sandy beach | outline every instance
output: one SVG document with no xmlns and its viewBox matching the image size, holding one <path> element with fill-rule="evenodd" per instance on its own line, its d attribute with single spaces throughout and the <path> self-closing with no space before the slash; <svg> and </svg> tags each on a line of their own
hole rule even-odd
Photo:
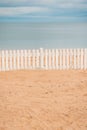
<svg viewBox="0 0 87 130">
<path fill-rule="evenodd" d="M 0 72 L 0 130 L 87 130 L 87 71 L 78 70 L 74 70 L 58 71 L 54 70 L 44 71 L 45 70 L 29 71 L 26 70 L 24 71 Z"/>
</svg>

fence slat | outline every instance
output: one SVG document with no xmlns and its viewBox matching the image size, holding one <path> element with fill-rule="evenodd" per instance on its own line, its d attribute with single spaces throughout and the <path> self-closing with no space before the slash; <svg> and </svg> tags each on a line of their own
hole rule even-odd
<svg viewBox="0 0 87 130">
<path fill-rule="evenodd" d="M 74 57 L 73 55 L 74 63 L 74 69 L 76 69 L 76 49 L 74 49 Z"/>
<path fill-rule="evenodd" d="M 10 67 L 9 65 L 11 71 L 12 69 L 12 51 L 10 49 L 9 53 L 10 61 Z"/>
<path fill-rule="evenodd" d="M 87 69 L 87 49 L 84 49 L 84 69 Z"/>
<path fill-rule="evenodd" d="M 36 69 L 39 69 L 39 50 L 36 50 Z"/>
<path fill-rule="evenodd" d="M 77 50 L 77 69 L 81 68 L 80 67 L 79 60 L 80 62 L 80 56 L 79 58 L 80 52 L 78 48 Z"/>
<path fill-rule="evenodd" d="M 27 50 L 24 50 L 24 68 L 27 69 Z"/>
<path fill-rule="evenodd" d="M 27 62 L 28 66 L 28 69 L 31 69 L 31 50 L 28 50 L 28 58 L 27 56 L 28 60 L 28 64 Z"/>
<path fill-rule="evenodd" d="M 60 49 L 60 55 L 59 53 L 60 57 L 60 71 L 62 68 L 62 49 Z"/>
<path fill-rule="evenodd" d="M 2 59 L 1 50 L 0 53 L 0 71 L 2 71 L 1 64 L 1 57 Z"/>
<path fill-rule="evenodd" d="M 17 69 L 20 69 L 20 52 L 21 51 L 17 50 Z"/>
<path fill-rule="evenodd" d="M 20 68 L 23 69 L 24 69 L 24 59 L 23 50 L 21 50 L 20 53 Z"/>
<path fill-rule="evenodd" d="M 71 70 L 72 68 L 72 49 L 70 49 L 70 64 L 69 65 Z"/>
<path fill-rule="evenodd" d="M 48 68 L 51 69 L 52 68 L 51 63 L 51 50 L 49 48 L 48 53 Z"/>
<path fill-rule="evenodd" d="M 5 62 L 6 68 L 6 70 L 9 70 L 8 65 L 8 51 L 6 49 L 5 54 L 6 59 L 5 61 L 6 63 Z"/>
<path fill-rule="evenodd" d="M 16 52 L 17 51 L 13 50 L 13 70 L 16 70 Z"/>
<path fill-rule="evenodd" d="M 45 69 L 48 69 L 48 52 L 46 48 L 45 53 Z"/>
<path fill-rule="evenodd" d="M 70 50 L 66 49 L 66 56 L 67 54 L 66 59 L 66 69 L 69 69 L 69 51 Z"/>
<path fill-rule="evenodd" d="M 40 48 L 40 67 L 43 68 L 44 68 L 44 57 L 43 52 L 43 48 Z"/>
<path fill-rule="evenodd" d="M 55 69 L 55 51 L 56 50 L 52 49 L 52 69 Z"/>
<path fill-rule="evenodd" d="M 32 50 L 32 66 L 34 70 L 35 68 L 35 50 Z"/>
<path fill-rule="evenodd" d="M 56 59 L 56 68 L 57 70 L 59 66 L 58 65 L 58 49 L 56 49 L 56 57 L 55 55 Z"/>
<path fill-rule="evenodd" d="M 65 49 L 63 49 L 63 69 L 67 68 L 66 67 L 65 62 L 65 55 L 66 57 Z"/>
<path fill-rule="evenodd" d="M 1 67 L 2 71 L 5 71 L 5 67 L 4 56 L 4 51 L 1 51 Z"/>
<path fill-rule="evenodd" d="M 81 49 L 80 57 L 81 55 L 80 59 L 81 57 L 80 64 L 80 69 L 83 69 L 83 61 L 84 63 L 83 58 L 83 49 Z"/>
</svg>

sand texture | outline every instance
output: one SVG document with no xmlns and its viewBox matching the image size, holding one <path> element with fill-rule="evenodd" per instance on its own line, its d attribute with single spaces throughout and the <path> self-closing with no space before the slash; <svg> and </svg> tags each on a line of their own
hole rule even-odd
<svg viewBox="0 0 87 130">
<path fill-rule="evenodd" d="M 87 130 L 87 71 L 72 70 L 66 71 L 58 71 L 54 70 L 50 71 L 39 70 L 35 71 L 29 71 L 24 71 L 3 72 L 0 72 L 0 130 Z"/>
</svg>

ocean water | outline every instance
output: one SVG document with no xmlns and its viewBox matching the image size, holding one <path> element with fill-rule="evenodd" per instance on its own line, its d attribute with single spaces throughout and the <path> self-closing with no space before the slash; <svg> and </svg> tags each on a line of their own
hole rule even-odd
<svg viewBox="0 0 87 130">
<path fill-rule="evenodd" d="M 29 49 L 46 48 L 66 48 L 87 48 L 87 23 L 19 23 L 15 22 L 17 23 L 0 23 L 0 49 Z"/>
</svg>

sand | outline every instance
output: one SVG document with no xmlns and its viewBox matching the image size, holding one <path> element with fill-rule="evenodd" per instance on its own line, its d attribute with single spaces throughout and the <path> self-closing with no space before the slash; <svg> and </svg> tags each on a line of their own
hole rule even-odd
<svg viewBox="0 0 87 130">
<path fill-rule="evenodd" d="M 34 71 L 29 71 L 25 70 L 27 71 L 20 71 L 4 72 L 0 72 L 0 130 L 87 130 L 87 71 L 74 70 L 64 71 L 55 71 L 57 70 L 49 71 L 40 70 Z"/>
</svg>

